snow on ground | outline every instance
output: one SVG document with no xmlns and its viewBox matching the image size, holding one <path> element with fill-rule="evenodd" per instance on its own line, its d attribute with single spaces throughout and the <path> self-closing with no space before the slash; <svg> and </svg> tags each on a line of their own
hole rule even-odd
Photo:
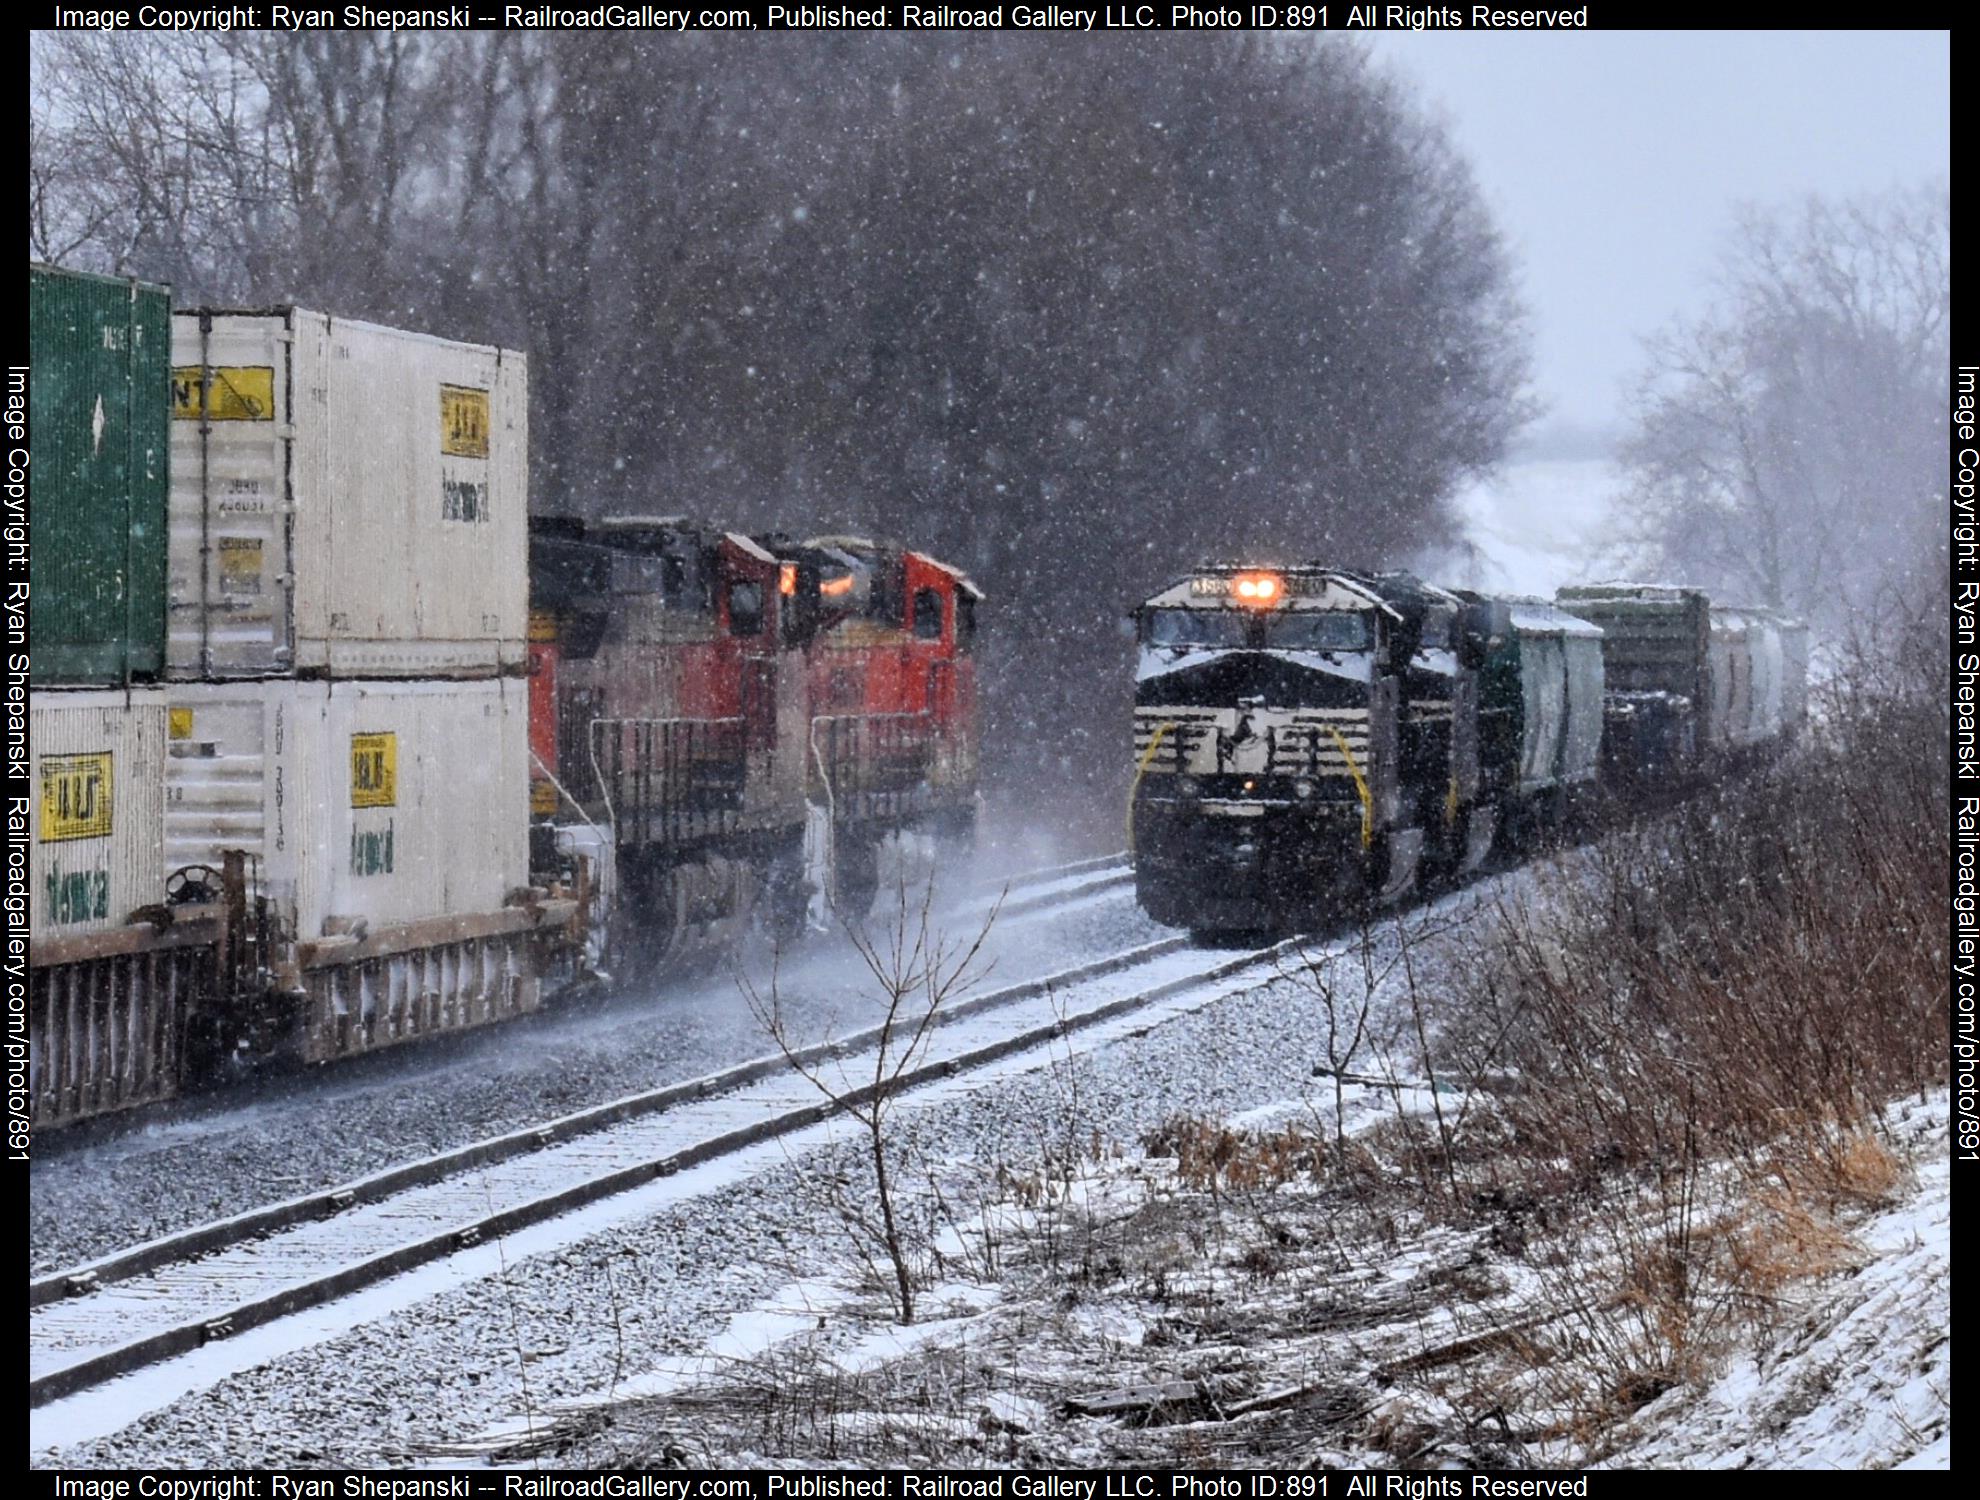
<svg viewBox="0 0 1980 1500">
<path fill-rule="evenodd" d="M 1424 1190 L 1425 1148 L 1458 1083 L 1421 1084 L 1388 930 L 1338 978 L 1380 973 L 1367 1046 L 1335 1078 L 1322 1075 L 1329 1028 L 1313 990 L 1283 978 L 1159 1020 L 1142 1017 L 1041 1050 L 988 1082 L 962 1075 L 906 1097 L 890 1133 L 911 1257 L 924 1289 L 916 1325 L 894 1324 L 883 1263 L 854 1251 L 853 1227 L 874 1217 L 864 1142 L 845 1121 L 672 1180 L 644 1206 L 609 1199 L 587 1226 L 478 1247 L 499 1264 L 472 1278 L 383 1284 L 351 1327 L 214 1371 L 204 1388 L 160 1405 L 99 1391 L 68 1441 L 42 1422 L 33 1461 L 69 1466 L 442 1463 L 607 1464 L 1262 1464 L 1270 1466 L 1948 1466 L 1946 1096 L 1894 1109 L 1880 1140 L 1910 1165 L 1871 1206 L 1839 1213 L 1823 1244 L 1844 1247 L 1779 1288 L 1780 1315 L 1740 1322 L 1713 1346 L 1705 1376 L 1673 1389 L 1654 1379 L 1656 1349 L 1636 1339 L 1600 1222 L 1625 1192 L 1538 1206 L 1514 1189 L 1438 1210 Z M 1533 874 L 1522 870 L 1422 911 L 1414 968 L 1429 1005 L 1465 993 L 1464 912 Z"/>
<path fill-rule="evenodd" d="M 1774 1318 L 1744 1327 L 1715 1356 L 1718 1374 L 1628 1410 L 1627 1396 L 1604 1412 L 1560 1403 L 1628 1372 L 1627 1313 L 1605 1319 L 1561 1303 L 1563 1285 L 1598 1286 L 1601 1268 L 1580 1266 L 1568 1282 L 1548 1263 L 1572 1239 L 1508 1217 L 1467 1225 L 1413 1216 L 1395 1194 L 1369 1214 L 1348 1211 L 1312 1154 L 1315 1101 L 1304 1093 L 1233 1114 L 1231 1127 L 1166 1128 L 1146 1145 L 1005 1183 L 1012 1195 L 951 1231 L 951 1249 L 996 1242 L 1003 1263 L 998 1285 L 973 1284 L 962 1308 L 930 1296 L 930 1320 L 897 1329 L 872 1299 L 846 1299 L 799 1336 L 692 1392 L 621 1404 L 609 1431 L 593 1420 L 567 1455 L 572 1461 L 638 1460 L 656 1426 L 705 1462 L 1083 1465 L 1225 1463 L 1288 1466 L 1807 1468 L 1949 1467 L 1949 1221 L 1946 1094 L 1893 1106 L 1879 1135 L 1910 1172 L 1879 1209 L 1840 1211 L 1831 1227 L 1848 1264 L 1787 1283 Z M 1353 1085 L 1364 1135 L 1394 1122 L 1392 1091 Z M 544 1451 L 540 1442 L 498 1454 L 514 1462 Z M 1420 1089 L 1403 1111 L 1421 1119 L 1430 1097 Z"/>
<path fill-rule="evenodd" d="M 133 1129 L 120 1123 L 39 1144 L 28 1197 L 31 1269 L 42 1274 L 202 1222 L 344 1182 L 417 1158 L 764 1055 L 773 1050 L 731 977 L 719 974 L 667 982 L 651 992 L 580 998 L 513 1023 L 192 1100 Z M 1136 909 L 1131 891 L 1118 888 L 1064 906 L 999 919 L 987 945 L 990 968 L 980 991 L 1016 984 L 1169 935 Z M 876 1017 L 867 977 L 844 942 L 820 937 L 787 958 L 779 977 L 795 1025 L 807 1031 L 851 1031 Z M 768 964 L 758 961 L 753 976 L 761 983 Z"/>
<path fill-rule="evenodd" d="M 1606 1466 L 1749 1468 L 1950 1468 L 1950 1164 L 1947 1154 L 1947 1095 L 1893 1111 L 1916 1159 L 1916 1187 L 1901 1201 L 1855 1230 L 1862 1261 L 1804 1296 L 1805 1314 L 1783 1337 L 1738 1359 L 1703 1393 L 1673 1392 L 1640 1411 Z"/>
<path fill-rule="evenodd" d="M 859 1196 L 866 1155 L 842 1122 L 830 1142 L 765 1143 L 746 1162 L 679 1174 L 645 1213 L 626 1213 L 606 1199 L 595 1232 L 575 1241 L 561 1234 L 539 1243 L 528 1232 L 476 1248 L 503 1264 L 465 1283 L 428 1280 L 428 1295 L 397 1296 L 402 1278 L 362 1293 L 369 1313 L 338 1336 L 268 1353 L 264 1363 L 218 1371 L 213 1382 L 154 1411 L 125 1407 L 112 1387 L 89 1396 L 64 1439 L 44 1420 L 33 1461 L 72 1467 L 180 1467 L 253 1463 L 374 1465 L 437 1459 L 519 1420 L 540 1432 L 563 1403 L 584 1403 L 681 1358 L 703 1359 L 740 1310 L 775 1301 L 787 1285 L 824 1278 L 856 1292 L 857 1313 L 836 1314 L 829 1332 L 848 1356 L 885 1326 L 871 1284 L 846 1270 L 845 1201 Z M 1217 1116 L 1300 1095 L 1324 1046 L 1324 1023 L 1285 981 L 1271 981 L 1161 1023 L 1132 1015 L 1031 1057 L 1028 1071 L 1003 1074 L 987 1085 L 965 1073 L 905 1100 L 896 1141 L 908 1161 L 1035 1164 L 1099 1141 L 1133 1142 L 1178 1111 Z M 994 1166 L 977 1199 L 921 1208 L 928 1232 L 971 1218 L 994 1193 Z M 998 1315 L 953 1299 L 929 1314 L 970 1320 Z M 1130 1309 L 1112 1336 L 1125 1345 L 1142 1323 Z M 971 1268 L 953 1266 L 937 1280 L 986 1284 Z M 884 1377 L 867 1371 L 833 1376 L 844 1389 Z M 1002 1383 L 1001 1391 L 1043 1401 L 1023 1384 Z M 946 1357 L 946 1342 L 919 1357 Z M 572 1446 L 556 1461 L 579 1463 Z"/>
</svg>

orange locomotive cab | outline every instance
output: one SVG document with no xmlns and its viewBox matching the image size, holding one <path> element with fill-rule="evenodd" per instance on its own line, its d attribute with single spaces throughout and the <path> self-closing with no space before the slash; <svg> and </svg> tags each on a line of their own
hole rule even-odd
<svg viewBox="0 0 1980 1500">
<path fill-rule="evenodd" d="M 979 589 L 958 569 L 919 552 L 861 537 L 813 538 L 801 550 L 819 560 L 821 625 L 808 651 L 807 677 L 814 753 L 808 775 L 814 803 L 827 807 L 832 824 L 837 900 L 841 910 L 864 911 L 877 884 L 880 849 L 887 842 L 931 856 L 934 836 L 967 841 L 974 833 L 976 781 L 976 737 L 973 645 Z"/>
<path fill-rule="evenodd" d="M 804 820 L 803 656 L 786 618 L 797 614 L 778 557 L 747 536 L 679 517 L 621 516 L 592 521 L 545 517 L 532 522 L 532 603 L 551 635 L 532 704 L 540 776 L 552 790 L 537 807 L 539 861 L 554 861 L 556 848 L 588 842 L 608 846 L 618 922 L 598 943 L 639 968 L 733 941 L 764 894 L 798 885 Z"/>
</svg>

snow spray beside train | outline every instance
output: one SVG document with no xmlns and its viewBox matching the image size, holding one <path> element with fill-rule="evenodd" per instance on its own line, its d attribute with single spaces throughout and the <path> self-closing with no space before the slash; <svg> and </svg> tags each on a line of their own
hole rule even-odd
<svg viewBox="0 0 1980 1500">
<path fill-rule="evenodd" d="M 1617 583 L 1561 590 L 1558 603 L 1442 591 L 1404 573 L 1365 574 L 1310 564 L 1287 567 L 1206 566 L 1146 601 L 1134 614 L 1140 643 L 1128 828 L 1139 902 L 1158 921 L 1203 932 L 1294 929 L 1474 867 L 1496 840 L 1518 847 L 1577 818 L 1600 792 L 1633 803 L 1671 796 L 1792 738 L 1806 709 L 1806 628 L 1767 610 L 1714 608 L 1701 591 Z"/>
</svg>

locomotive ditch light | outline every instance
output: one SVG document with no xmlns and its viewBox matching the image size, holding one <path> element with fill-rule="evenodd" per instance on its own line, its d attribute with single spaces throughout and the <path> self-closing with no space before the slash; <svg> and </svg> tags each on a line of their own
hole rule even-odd
<svg viewBox="0 0 1980 1500">
<path fill-rule="evenodd" d="M 793 563 L 783 563 L 779 570 L 779 593 L 785 596 L 793 596 L 797 593 L 798 583 L 798 566 Z"/>
<path fill-rule="evenodd" d="M 849 593 L 854 587 L 854 576 L 849 573 L 838 577 L 824 580 L 820 585 L 820 593 L 829 598 Z"/>
<path fill-rule="evenodd" d="M 1275 607 L 1283 595 L 1283 581 L 1276 573 L 1240 573 L 1233 581 L 1233 594 L 1241 603 L 1257 607 Z"/>
</svg>

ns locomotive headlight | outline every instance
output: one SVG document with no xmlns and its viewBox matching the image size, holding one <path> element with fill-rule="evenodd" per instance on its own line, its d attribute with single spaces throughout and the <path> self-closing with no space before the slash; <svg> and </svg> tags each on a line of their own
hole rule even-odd
<svg viewBox="0 0 1980 1500">
<path fill-rule="evenodd" d="M 1301 800 L 1313 798 L 1317 790 L 1316 784 L 1310 779 L 1301 778 L 1294 783 L 1294 794 Z"/>
<path fill-rule="evenodd" d="M 1195 798 L 1200 790 L 1198 781 L 1192 776 L 1184 775 L 1177 778 L 1174 784 L 1174 790 L 1178 796 L 1186 798 Z"/>
</svg>

